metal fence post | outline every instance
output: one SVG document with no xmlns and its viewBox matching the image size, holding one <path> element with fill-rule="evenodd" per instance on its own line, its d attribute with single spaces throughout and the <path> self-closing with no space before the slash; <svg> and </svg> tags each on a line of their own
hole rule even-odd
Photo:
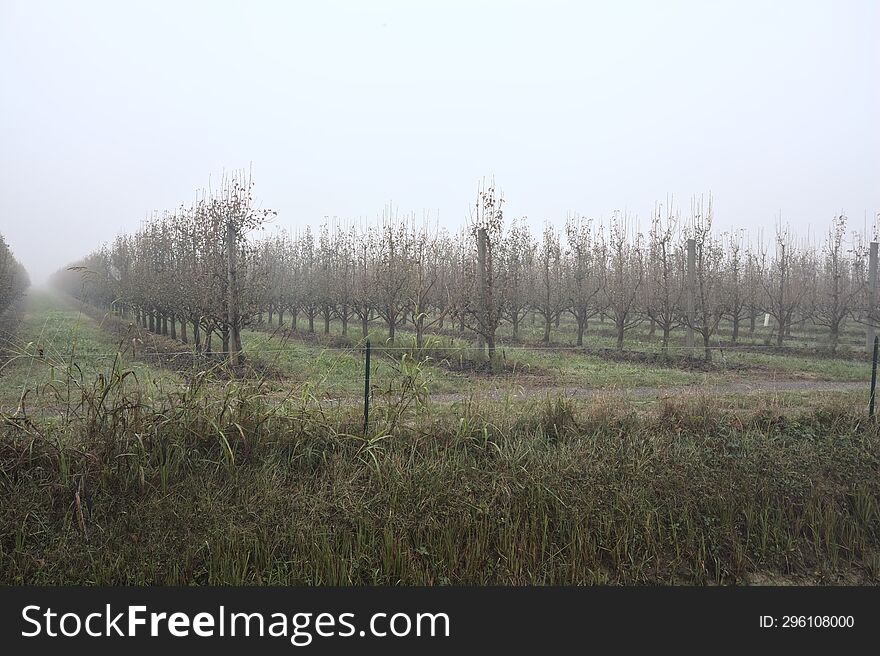
<svg viewBox="0 0 880 656">
<path fill-rule="evenodd" d="M 371 346 L 369 338 L 367 338 L 365 346 L 365 372 L 364 395 L 364 424 L 363 428 L 365 436 L 367 434 L 369 421 L 369 408 L 370 386 L 370 371 L 371 367 L 370 363 L 371 355 Z"/>
<path fill-rule="evenodd" d="M 880 336 L 875 336 L 873 346 L 872 369 L 870 394 L 869 417 L 873 417 L 875 409 L 875 394 L 877 374 L 878 355 L 878 351 L 880 351 Z"/>
</svg>

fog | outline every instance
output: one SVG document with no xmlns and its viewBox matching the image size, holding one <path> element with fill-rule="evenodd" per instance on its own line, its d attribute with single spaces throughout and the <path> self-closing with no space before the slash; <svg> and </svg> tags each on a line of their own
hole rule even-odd
<svg viewBox="0 0 880 656">
<path fill-rule="evenodd" d="M 278 226 L 316 225 L 323 216 L 375 217 L 390 200 L 404 211 L 430 211 L 449 227 L 463 223 L 481 178 L 492 176 L 505 193 L 507 215 L 560 224 L 569 210 L 600 217 L 625 208 L 646 224 L 655 202 L 673 195 L 685 214 L 692 194 L 713 193 L 717 228 L 769 229 L 779 214 L 799 233 L 823 231 L 834 213 L 847 212 L 856 228 L 871 222 L 880 205 L 880 4 L 872 0 L 843 2 L 371 2 L 50 2 L 1 0 L 0 8 L 0 230 L 36 281 L 123 231 L 131 231 L 154 210 L 173 209 L 226 170 L 252 166 L 261 205 L 279 210 Z"/>
</svg>

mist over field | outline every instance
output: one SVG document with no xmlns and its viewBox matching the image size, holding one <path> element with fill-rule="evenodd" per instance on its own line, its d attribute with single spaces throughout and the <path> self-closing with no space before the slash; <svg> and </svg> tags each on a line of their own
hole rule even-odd
<svg viewBox="0 0 880 656">
<path fill-rule="evenodd" d="M 468 586 L 634 586 L 788 585 L 849 586 L 880 584 L 880 423 L 876 420 L 880 328 L 880 2 L 818 2 L 92 2 L 0 1 L 0 613 L 15 586 Z M 781 603 L 722 613 L 712 600 L 710 625 L 665 600 L 649 607 L 674 609 L 673 639 L 711 625 L 710 640 L 735 634 Z M 848 629 L 871 618 L 806 594 L 801 627 Z M 581 632 L 593 617 L 579 601 L 554 614 Z M 495 632 L 552 635 L 556 630 L 532 617 Z M 660 636 L 617 597 L 613 609 L 657 643 Z M 235 592 L 217 588 L 210 602 L 231 610 Z M 551 612 L 540 599 L 517 606 Z M 480 619 L 449 602 L 449 613 Z"/>
<path fill-rule="evenodd" d="M 693 194 L 714 194 L 717 228 L 771 229 L 779 214 L 801 235 L 823 233 L 832 216 L 845 211 L 854 227 L 870 226 L 880 205 L 880 92 L 876 83 L 880 52 L 876 31 L 880 16 L 877 2 L 559 2 L 295 3 L 257 2 L 60 2 L 3 0 L 0 23 L 0 230 L 36 282 L 121 232 L 132 232 L 152 212 L 176 208 L 226 171 L 253 166 L 257 198 L 279 212 L 275 224 L 289 228 L 315 225 L 325 216 L 374 219 L 389 202 L 420 216 L 427 210 L 443 224 L 455 228 L 466 220 L 480 179 L 493 176 L 507 198 L 507 216 L 526 216 L 537 232 L 547 219 L 560 227 L 569 211 L 605 219 L 616 209 L 631 211 L 646 230 L 655 203 L 672 195 L 685 214 Z"/>
</svg>

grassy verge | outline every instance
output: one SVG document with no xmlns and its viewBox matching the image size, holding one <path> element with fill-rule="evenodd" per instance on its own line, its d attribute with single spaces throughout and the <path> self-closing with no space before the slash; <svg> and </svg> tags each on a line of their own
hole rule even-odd
<svg viewBox="0 0 880 656">
<path fill-rule="evenodd" d="M 254 361 L 263 363 L 282 373 L 285 378 L 295 384 L 307 384 L 316 395 L 331 398 L 363 394 L 364 360 L 362 347 L 354 341 L 346 346 L 334 346 L 317 341 L 310 342 L 256 330 L 244 330 L 242 334 L 242 344 L 246 355 Z M 407 363 L 401 361 L 407 351 L 383 350 L 380 341 L 371 364 L 371 375 L 378 388 L 393 387 L 405 373 Z M 451 392 L 460 390 L 466 383 L 464 379 L 433 364 L 429 360 L 421 364 L 420 371 L 423 383 L 430 392 Z"/>
<path fill-rule="evenodd" d="M 181 385 L 180 377 L 166 368 L 151 365 L 132 355 L 131 350 L 114 338 L 91 318 L 68 306 L 53 294 L 36 291 L 28 295 L 15 336 L 8 334 L 6 344 L 7 358 L 0 371 L 0 411 L 11 415 L 23 401 L 25 412 L 30 407 L 46 412 L 64 410 L 72 398 L 79 398 L 78 387 L 91 385 L 97 376 L 106 376 L 119 366 L 130 372 L 124 385 L 146 391 L 148 398 Z"/>
<path fill-rule="evenodd" d="M 720 399 L 665 400 L 638 412 L 618 399 L 602 399 L 578 405 L 558 398 L 518 405 L 463 403 L 426 410 L 402 389 L 399 403 L 380 403 L 369 431 L 363 435 L 357 408 L 326 411 L 298 400 L 271 404 L 258 384 L 195 378 L 181 391 L 151 398 L 121 386 L 124 370 L 104 381 L 81 389 L 80 411 L 59 422 L 5 418 L 0 441 L 0 578 L 4 583 L 171 584 L 442 584 L 735 583 L 796 578 L 817 582 L 877 582 L 880 577 L 880 439 L 876 426 L 845 404 L 782 413 L 769 404 L 747 411 L 726 408 Z"/>
<path fill-rule="evenodd" d="M 765 369 L 767 376 L 777 375 L 781 377 L 840 382 L 870 380 L 871 372 L 871 363 L 867 361 L 860 361 L 843 359 L 821 358 L 749 352 L 745 351 L 728 351 L 725 356 L 731 364 L 742 365 Z"/>
<path fill-rule="evenodd" d="M 818 352 L 777 352 L 760 344 L 744 344 L 713 351 L 713 363 L 704 363 L 701 349 L 696 349 L 696 358 L 688 358 L 684 349 L 677 343 L 665 358 L 658 339 L 648 338 L 647 331 L 633 333 L 622 353 L 614 349 L 614 340 L 596 326 L 585 337 L 585 348 L 576 348 L 573 341 L 554 341 L 548 345 L 529 339 L 530 332 L 524 329 L 520 341 L 511 344 L 501 339 L 498 350 L 503 375 L 494 377 L 492 385 L 611 387 L 626 389 L 640 387 L 671 387 L 685 385 L 712 385 L 745 378 L 768 380 L 793 379 L 838 382 L 864 381 L 870 379 L 870 363 L 863 358 L 855 360 L 843 353 L 837 358 Z M 258 325 L 246 333 L 245 345 L 254 348 L 269 348 L 275 359 L 284 362 L 290 372 L 313 371 L 309 359 L 318 355 L 327 360 L 341 348 L 356 348 L 359 343 L 359 327 L 343 337 L 339 323 L 332 321 L 330 334 L 285 331 L 282 339 L 275 326 Z M 463 386 L 485 387 L 486 380 L 475 363 L 474 342 L 467 337 L 446 334 L 428 336 L 429 345 L 418 354 L 428 357 L 434 392 L 466 391 Z M 415 336 L 406 326 L 398 330 L 395 348 L 417 354 L 412 346 Z M 377 350 L 387 344 L 384 327 L 375 323 L 370 326 L 370 339 Z M 345 366 L 334 368 L 343 374 L 336 377 L 316 377 L 339 389 L 346 389 Z M 564 338 L 567 327 L 564 323 L 559 331 Z M 275 354 L 278 350 L 290 351 L 280 356 Z"/>
</svg>

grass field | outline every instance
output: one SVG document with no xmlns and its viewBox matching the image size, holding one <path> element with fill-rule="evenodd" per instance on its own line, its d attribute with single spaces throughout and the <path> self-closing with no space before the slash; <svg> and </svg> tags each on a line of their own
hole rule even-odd
<svg viewBox="0 0 880 656">
<path fill-rule="evenodd" d="M 175 372 L 151 365 L 134 357 L 102 329 L 101 325 L 52 294 L 46 293 L 33 293 L 29 298 L 21 317 L 19 329 L 10 346 L 10 359 L 4 364 L 0 378 L 0 412 L 13 413 L 24 397 L 25 409 L 32 398 L 36 410 L 48 410 L 66 406 L 69 400 L 76 396 L 78 387 L 91 384 L 96 377 L 118 366 L 133 373 L 125 385 L 138 387 L 151 396 L 180 385 L 183 381 Z"/>
<path fill-rule="evenodd" d="M 363 358 L 359 342 L 338 336 L 280 335 L 258 325 L 243 335 L 247 359 L 256 365 L 249 376 L 232 376 L 214 361 L 176 357 L 183 346 L 158 337 L 134 334 L 119 319 L 101 317 L 58 296 L 33 291 L 0 367 L 0 582 L 43 584 L 429 584 L 744 583 L 759 582 L 872 583 L 880 582 L 880 432 L 866 416 L 868 364 L 863 358 L 730 350 L 708 367 L 656 362 L 634 345 L 626 360 L 531 342 L 504 345 L 504 369 L 497 375 L 467 368 L 467 342 L 444 334 L 420 353 L 412 352 L 405 328 L 391 350 L 374 327 L 373 405 L 368 430 L 362 426 Z"/>
<path fill-rule="evenodd" d="M 810 326 L 799 326 L 786 341 L 786 347 L 781 351 L 771 344 L 772 328 L 757 325 L 754 336 L 742 329 L 737 345 L 726 344 L 730 337 L 729 329 L 720 331 L 719 338 L 726 345 L 713 348 L 713 363 L 705 366 L 701 361 L 702 351 L 698 346 L 696 362 L 683 367 L 674 366 L 685 354 L 683 330 L 673 331 L 670 347 L 672 366 L 662 360 L 660 338 L 652 338 L 644 326 L 627 332 L 626 351 L 628 359 L 613 358 L 614 338 L 609 328 L 596 321 L 585 338 L 585 349 L 575 347 L 576 329 L 571 321 L 564 320 L 551 333 L 551 343 L 541 343 L 542 326 L 526 321 L 521 327 L 519 340 L 512 341 L 507 326 L 501 325 L 499 353 L 506 371 L 516 372 L 524 380 L 532 379 L 542 385 L 549 383 L 590 387 L 629 387 L 691 385 L 747 378 L 788 378 L 830 381 L 862 381 L 870 379 L 870 365 L 863 347 L 863 329 L 855 323 L 841 336 L 838 357 L 829 357 L 824 350 L 826 346 L 817 329 Z M 329 348 L 344 346 L 355 349 L 362 341 L 358 327 L 350 327 L 348 336 L 342 337 L 340 322 L 331 321 L 329 335 L 319 325 L 315 334 L 307 334 L 304 320 L 300 320 L 297 333 L 291 333 L 289 321 L 285 325 L 286 342 L 317 344 Z M 459 359 L 472 357 L 473 340 L 458 335 L 448 327 L 441 335 L 432 337 L 434 343 L 426 348 L 436 363 L 447 358 L 452 369 L 462 369 Z M 406 325 L 397 329 L 396 348 L 414 345 L 415 333 Z M 386 344 L 387 333 L 383 324 L 371 323 L 369 336 L 374 346 Z M 275 345 L 281 341 L 277 324 L 257 326 L 247 334 L 274 335 Z"/>
</svg>

